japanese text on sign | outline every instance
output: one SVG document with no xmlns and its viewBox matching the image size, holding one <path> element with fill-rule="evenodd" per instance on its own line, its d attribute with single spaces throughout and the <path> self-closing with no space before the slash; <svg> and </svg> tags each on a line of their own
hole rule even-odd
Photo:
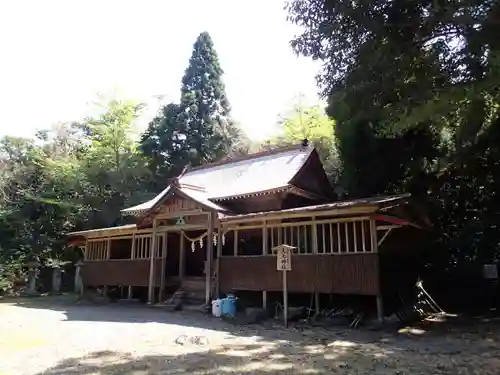
<svg viewBox="0 0 500 375">
<path fill-rule="evenodd" d="M 284 248 L 279 248 L 277 251 L 277 270 L 280 271 L 290 271 L 291 269 L 291 250 L 290 248 L 286 248 L 282 247 Z"/>
</svg>

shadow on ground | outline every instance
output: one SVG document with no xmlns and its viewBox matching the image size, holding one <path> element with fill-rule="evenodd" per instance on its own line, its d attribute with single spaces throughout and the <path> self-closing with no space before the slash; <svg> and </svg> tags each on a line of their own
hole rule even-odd
<svg viewBox="0 0 500 375">
<path fill-rule="evenodd" d="M 363 348 L 362 354 L 358 345 L 346 342 L 335 345 L 326 345 L 315 343 L 301 344 L 286 342 L 272 343 L 266 342 L 249 345 L 236 345 L 224 346 L 208 351 L 183 354 L 161 355 L 149 355 L 136 358 L 129 353 L 120 353 L 108 351 L 92 353 L 85 357 L 65 359 L 55 366 L 36 375 L 79 375 L 102 374 L 132 374 L 136 375 L 149 374 L 218 374 L 253 374 L 257 375 L 270 374 L 294 374 L 371 373 L 377 371 L 384 374 L 400 374 L 397 361 L 385 362 L 392 352 L 384 352 L 374 347 L 372 352 L 367 348 Z"/>
<path fill-rule="evenodd" d="M 125 352 L 109 347 L 110 351 L 94 351 L 84 356 L 61 359 L 57 364 L 35 375 L 59 375 L 122 374 L 144 375 L 149 374 L 214 374 L 355 374 L 417 374 L 421 375 L 442 374 L 446 375 L 469 374 L 497 374 L 500 363 L 500 343 L 495 313 L 490 319 L 478 318 L 473 324 L 469 321 L 457 318 L 450 320 L 423 323 L 402 334 L 395 332 L 340 329 L 323 329 L 306 327 L 285 329 L 260 325 L 248 326 L 236 326 L 202 314 L 178 312 L 165 312 L 143 306 L 123 306 L 114 304 L 106 306 L 93 306 L 75 305 L 64 298 L 55 299 L 19 299 L 17 306 L 29 309 L 48 309 L 64 313 L 68 321 L 85 321 L 170 324 L 226 332 L 232 335 L 232 340 L 219 342 L 204 346 L 188 343 L 183 345 L 174 343 L 174 338 L 167 340 L 164 347 L 154 347 L 150 354 L 146 351 Z M 206 335 L 211 340 L 210 333 Z"/>
</svg>

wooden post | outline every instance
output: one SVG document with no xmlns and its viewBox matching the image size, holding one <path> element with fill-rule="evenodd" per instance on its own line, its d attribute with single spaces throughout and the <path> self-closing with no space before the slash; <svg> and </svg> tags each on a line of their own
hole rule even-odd
<svg viewBox="0 0 500 375">
<path fill-rule="evenodd" d="M 157 239 L 156 238 L 156 221 L 154 218 L 153 223 L 153 229 L 150 248 L 150 267 L 149 274 L 148 297 L 148 304 L 152 304 L 154 301 L 154 287 L 155 281 L 154 274 L 154 270 L 155 252 Z"/>
<path fill-rule="evenodd" d="M 383 306 L 383 302 L 381 294 L 380 294 L 376 296 L 377 314 L 377 318 L 380 323 L 383 323 L 384 319 Z"/>
<path fill-rule="evenodd" d="M 133 287 L 129 285 L 128 288 L 128 293 L 127 297 L 130 301 L 131 300 L 133 296 L 132 288 Z"/>
<path fill-rule="evenodd" d="M 237 256 L 238 254 L 238 230 L 236 229 L 234 229 L 233 233 L 234 235 L 233 240 L 234 252 L 234 256 Z"/>
<path fill-rule="evenodd" d="M 315 303 L 315 315 L 319 315 L 320 311 L 320 297 L 319 293 L 315 291 L 314 293 Z"/>
<path fill-rule="evenodd" d="M 130 259 L 134 259 L 135 255 L 135 246 L 136 240 L 135 235 L 136 237 L 135 232 L 132 237 L 131 255 L 131 257 Z"/>
<path fill-rule="evenodd" d="M 286 328 L 288 325 L 288 297 L 287 278 L 287 272 L 288 271 L 284 270 L 282 271 L 283 275 L 283 306 L 284 324 Z"/>
<path fill-rule="evenodd" d="M 166 259 L 167 255 L 168 237 L 168 232 L 165 231 L 163 235 L 162 253 L 161 264 L 161 276 L 160 283 L 159 298 L 158 296 L 159 302 L 161 302 L 164 297 L 165 283 L 165 279 Z"/>
<path fill-rule="evenodd" d="M 184 278 L 185 250 L 185 240 L 184 235 L 182 230 L 178 233 L 180 233 L 180 247 L 179 266 L 179 278 L 181 282 L 181 286 Z"/>
<path fill-rule="evenodd" d="M 267 230 L 267 223 L 264 219 L 262 231 L 262 255 L 267 255 L 268 251 L 268 247 Z"/>
<path fill-rule="evenodd" d="M 206 267 L 205 274 L 206 272 L 205 299 L 205 303 L 208 304 L 210 303 L 211 293 L 212 268 L 213 250 L 213 244 L 214 222 L 214 213 L 210 212 L 208 215 L 208 229 L 207 240 L 206 263 Z"/>
<path fill-rule="evenodd" d="M 222 228 L 219 226 L 218 232 L 217 235 L 217 251 L 216 270 L 217 274 L 216 285 L 216 297 L 218 298 L 220 295 L 220 284 L 219 280 L 220 264 L 220 259 L 222 255 L 222 236 L 221 232 Z"/>
<path fill-rule="evenodd" d="M 111 241 L 110 237 L 109 239 L 108 237 L 106 248 L 107 246 L 106 253 L 106 259 L 109 260 L 110 258 Z"/>
<path fill-rule="evenodd" d="M 374 218 L 370 218 L 370 227 L 371 249 L 373 253 L 378 253 L 377 235 L 376 222 Z M 384 319 L 383 304 L 382 293 L 380 289 L 381 288 L 380 283 L 380 274 L 379 275 L 379 279 L 377 280 L 379 284 L 379 291 L 376 297 L 377 315 L 378 321 L 383 324 Z M 380 273 L 380 265 L 378 271 Z"/>
<path fill-rule="evenodd" d="M 267 223 L 264 219 L 262 231 L 262 254 L 263 256 L 267 255 L 268 251 L 268 247 L 267 228 Z M 267 291 L 263 289 L 262 294 L 262 305 L 264 309 L 267 309 Z"/>
<path fill-rule="evenodd" d="M 313 254 L 317 255 L 318 253 L 318 240 L 317 225 L 315 222 L 312 227 L 312 239 L 313 245 L 312 243 L 313 249 Z M 314 291 L 315 309 L 315 314 L 319 314 L 320 307 L 319 294 L 318 292 Z M 315 217 L 313 217 L 312 220 L 315 220 Z M 316 289 L 316 284 L 315 287 Z"/>
<path fill-rule="evenodd" d="M 133 232 L 132 239 L 131 250 L 131 254 L 130 258 L 132 261 L 135 257 L 135 253 L 136 237 L 135 239 L 136 234 L 134 233 Z M 132 299 L 133 297 L 132 285 L 129 285 L 128 288 L 128 299 Z"/>
</svg>

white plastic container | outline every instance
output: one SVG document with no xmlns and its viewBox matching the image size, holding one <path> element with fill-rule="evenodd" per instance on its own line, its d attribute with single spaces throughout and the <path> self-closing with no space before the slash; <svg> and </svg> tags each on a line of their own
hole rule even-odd
<svg viewBox="0 0 500 375">
<path fill-rule="evenodd" d="M 212 301 L 212 315 L 215 317 L 221 317 L 222 313 L 222 301 L 221 299 L 217 299 Z"/>
</svg>

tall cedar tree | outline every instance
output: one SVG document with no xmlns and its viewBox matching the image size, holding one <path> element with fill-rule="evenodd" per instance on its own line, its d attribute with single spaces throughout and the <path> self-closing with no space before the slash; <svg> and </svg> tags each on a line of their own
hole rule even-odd
<svg viewBox="0 0 500 375">
<path fill-rule="evenodd" d="M 248 152 L 248 140 L 232 120 L 230 108 L 222 78 L 223 73 L 212 41 L 208 33 L 204 32 L 200 34 L 193 46 L 193 52 L 183 78 L 182 83 L 180 104 L 171 103 L 162 108 L 161 113 L 152 120 L 141 139 L 141 150 L 150 160 L 149 167 L 155 177 L 155 190 L 163 188 L 168 179 L 176 175 L 188 164 L 194 166 L 213 161 L 225 157 Z"/>
<path fill-rule="evenodd" d="M 225 86 L 222 80 L 223 71 L 220 65 L 218 56 L 211 38 L 208 32 L 203 32 L 198 37 L 194 45 L 188 68 L 186 70 L 182 82 L 179 120 L 183 129 L 186 129 L 186 141 L 191 153 L 190 157 L 192 165 L 197 165 L 213 161 L 229 154 L 233 147 L 238 131 L 232 119 L 230 107 L 225 90 Z"/>
</svg>

